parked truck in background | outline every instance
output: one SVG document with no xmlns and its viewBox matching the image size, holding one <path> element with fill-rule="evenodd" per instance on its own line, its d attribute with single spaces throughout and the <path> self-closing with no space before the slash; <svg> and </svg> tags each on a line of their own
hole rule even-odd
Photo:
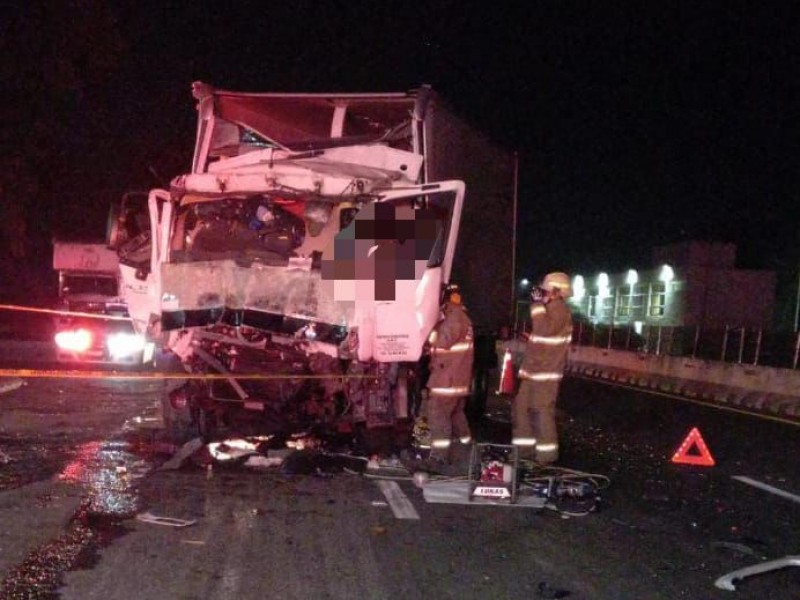
<svg viewBox="0 0 800 600">
<path fill-rule="evenodd" d="M 443 290 L 450 281 L 458 283 L 477 330 L 477 363 L 495 360 L 491 335 L 511 317 L 516 160 L 462 120 L 428 87 L 401 93 L 346 94 L 239 93 L 197 83 L 192 86 L 199 116 L 192 170 L 173 179 L 169 189 L 151 189 L 148 200 L 149 229 L 132 235 L 124 206 L 112 220 L 108 241 L 118 250 L 123 296 L 137 331 L 158 342 L 163 353 L 189 375 L 184 385 L 172 384 L 164 402 L 165 421 L 178 434 L 199 433 L 209 437 L 225 426 L 251 424 L 261 432 L 323 427 L 344 431 L 410 431 L 423 381 L 426 339 L 439 318 Z M 477 375 L 475 397 L 485 393 L 485 378 Z"/>
<path fill-rule="evenodd" d="M 125 303 L 119 292 L 120 273 L 118 255 L 103 243 L 53 241 L 53 268 L 58 275 L 58 310 L 62 312 L 55 318 L 54 340 L 57 360 L 61 362 L 125 365 L 140 365 L 148 362 L 152 357 L 147 351 L 144 336 L 134 331 Z"/>
</svg>

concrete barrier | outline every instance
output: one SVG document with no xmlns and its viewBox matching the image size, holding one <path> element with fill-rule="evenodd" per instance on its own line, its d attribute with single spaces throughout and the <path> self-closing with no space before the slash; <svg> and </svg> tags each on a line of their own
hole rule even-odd
<svg viewBox="0 0 800 600">
<path fill-rule="evenodd" d="M 661 356 L 583 346 L 571 346 L 568 359 L 568 373 L 622 383 L 636 387 L 698 399 L 756 413 L 769 414 L 800 421 L 800 371 L 796 370 L 726 363 L 670 356 Z"/>
</svg>

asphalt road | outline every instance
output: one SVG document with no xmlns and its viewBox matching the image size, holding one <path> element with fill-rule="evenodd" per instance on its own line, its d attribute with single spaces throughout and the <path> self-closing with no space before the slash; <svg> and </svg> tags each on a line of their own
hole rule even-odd
<svg viewBox="0 0 800 600">
<path fill-rule="evenodd" d="M 610 477 L 598 511 L 574 518 L 548 509 L 427 503 L 421 490 L 399 472 L 288 474 L 276 468 L 231 467 L 192 459 L 176 470 L 158 470 L 174 451 L 159 430 L 157 398 L 159 381 L 32 379 L 0 395 L 0 598 L 139 599 L 362 598 L 506 598 L 635 599 L 800 598 L 800 569 L 789 568 L 741 581 L 735 593 L 715 588 L 715 579 L 737 568 L 800 552 L 800 436 L 796 425 L 761 419 L 578 379 L 565 380 L 560 401 L 561 466 Z M 698 428 L 717 464 L 711 467 L 672 464 L 669 459 L 692 427 Z M 507 406 L 496 400 L 479 430 L 481 441 L 508 442 Z M 143 513 L 189 521 L 186 527 L 173 527 L 137 519 Z"/>
</svg>

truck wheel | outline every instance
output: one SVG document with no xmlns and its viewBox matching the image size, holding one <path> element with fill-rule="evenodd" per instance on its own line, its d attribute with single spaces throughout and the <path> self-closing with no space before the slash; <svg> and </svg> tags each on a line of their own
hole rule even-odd
<svg viewBox="0 0 800 600">
<path fill-rule="evenodd" d="M 478 335 L 475 339 L 475 348 L 471 394 L 467 399 L 465 412 L 469 420 L 474 423 L 478 422 L 485 416 L 490 384 L 490 373 L 496 366 L 497 359 L 495 348 L 496 343 L 494 337 L 487 335 Z"/>
<path fill-rule="evenodd" d="M 216 414 L 201 407 L 197 407 L 192 410 L 193 423 L 194 422 L 197 434 L 206 442 L 213 440 L 217 431 Z"/>
<path fill-rule="evenodd" d="M 168 439 L 178 444 L 183 444 L 196 437 L 201 433 L 189 403 L 185 386 L 168 391 L 166 386 L 161 396 L 161 407 L 164 417 L 164 427 Z"/>
</svg>

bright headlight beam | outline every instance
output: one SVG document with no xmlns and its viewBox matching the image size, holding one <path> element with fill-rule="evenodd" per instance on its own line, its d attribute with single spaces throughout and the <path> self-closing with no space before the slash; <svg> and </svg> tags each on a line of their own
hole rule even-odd
<svg viewBox="0 0 800 600">
<path fill-rule="evenodd" d="M 136 353 L 144 350 L 145 344 L 145 340 L 143 336 L 132 333 L 115 333 L 109 335 L 106 342 L 108 350 L 112 357 L 118 358 L 130 356 Z"/>
<path fill-rule="evenodd" d="M 90 331 L 83 328 L 75 330 L 67 330 L 58 332 L 55 336 L 55 343 L 62 350 L 81 353 L 87 351 L 92 346 L 92 335 Z"/>
</svg>

